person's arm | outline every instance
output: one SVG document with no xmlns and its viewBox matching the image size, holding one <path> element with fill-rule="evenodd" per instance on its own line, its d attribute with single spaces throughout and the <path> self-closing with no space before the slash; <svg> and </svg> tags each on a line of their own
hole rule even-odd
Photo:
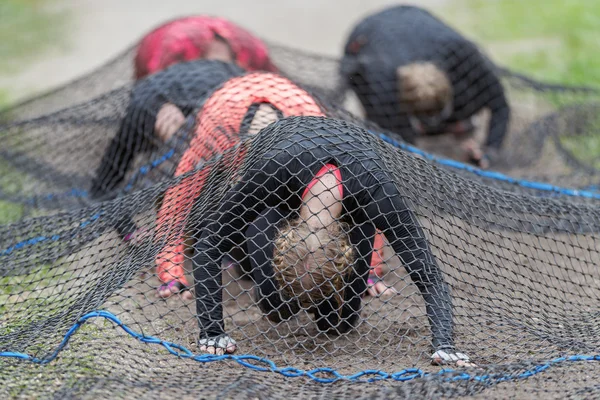
<svg viewBox="0 0 600 400">
<path fill-rule="evenodd" d="M 506 99 L 503 87 L 498 77 L 490 70 L 488 74 L 490 80 L 489 95 L 489 100 L 487 104 L 491 113 L 491 117 L 489 127 L 489 131 L 485 142 L 485 146 L 493 151 L 497 152 L 501 147 L 508 130 L 511 114 L 509 105 Z"/>
<path fill-rule="evenodd" d="M 357 197 L 359 206 L 363 208 L 369 221 L 373 222 L 377 228 L 381 230 L 400 259 L 425 300 L 426 309 L 433 336 L 433 345 L 436 350 L 446 349 L 454 350 L 452 306 L 449 289 L 443 278 L 443 274 L 432 253 L 425 236 L 413 212 L 407 207 L 393 182 L 388 178 L 381 175 L 377 178 L 372 173 L 364 173 L 356 178 L 361 180 L 360 185 L 364 188 Z"/>
<path fill-rule="evenodd" d="M 242 243 L 244 230 L 247 225 L 256 218 L 266 206 L 265 201 L 267 193 L 264 186 L 265 176 L 262 172 L 256 171 L 245 174 L 242 179 L 224 198 L 224 202 L 218 210 L 218 217 L 203 230 L 202 235 L 196 246 L 196 255 L 194 259 L 194 272 L 197 314 L 199 323 L 201 344 L 205 342 L 211 344 L 210 340 L 214 340 L 225 335 L 223 319 L 222 296 L 222 274 L 220 262 L 224 254 L 228 253 L 233 247 Z"/>
<path fill-rule="evenodd" d="M 358 323 L 362 306 L 362 297 L 367 289 L 367 283 L 373 249 L 373 238 L 375 234 L 375 228 L 373 224 L 369 223 L 360 223 L 354 225 L 349 234 L 351 244 L 354 249 L 355 262 L 353 271 L 348 271 L 344 276 L 344 302 L 340 314 L 339 307 L 332 299 L 323 302 L 317 307 L 316 318 L 316 322 L 319 329 L 329 333 L 342 334 L 348 332 Z"/>
<path fill-rule="evenodd" d="M 289 319 L 300 310 L 298 299 L 286 299 L 281 295 L 281 291 L 274 277 L 273 261 L 274 243 L 278 231 L 277 227 L 285 220 L 289 218 L 291 213 L 277 208 L 268 208 L 255 220 L 249 226 L 245 234 L 247 254 L 256 286 L 258 305 L 271 321 L 276 322 Z"/>
<path fill-rule="evenodd" d="M 93 198 L 102 198 L 109 192 L 115 188 L 123 181 L 130 166 L 137 154 L 149 148 L 152 144 L 150 139 L 153 135 L 154 123 L 154 119 L 147 115 L 143 110 L 143 106 L 132 100 L 125 117 L 122 122 L 116 135 L 115 135 L 106 149 L 91 185 L 90 193 Z"/>
<path fill-rule="evenodd" d="M 501 82 L 495 71 L 496 68 L 490 59 L 484 56 L 474 44 L 462 42 L 454 52 L 456 53 L 455 57 L 464 59 L 461 68 L 466 80 L 465 84 L 471 87 L 464 90 L 474 91 L 472 96 L 467 96 L 474 104 L 466 108 L 472 109 L 474 114 L 483 108 L 489 108 L 491 115 L 490 122 L 487 136 L 485 142 L 485 147 L 494 151 L 498 151 L 502 145 L 505 136 L 508 131 L 508 125 L 510 121 L 510 108 Z"/>
<path fill-rule="evenodd" d="M 182 267 L 184 260 L 184 229 L 195 200 L 200 194 L 204 186 L 208 171 L 203 169 L 189 177 L 167 191 L 157 217 L 157 233 L 164 235 L 170 231 L 168 243 L 157 256 L 156 261 L 158 278 L 164 283 L 176 280 L 187 286 Z M 201 130 L 192 140 L 189 147 L 182 157 L 175 172 L 175 176 L 180 176 L 193 170 L 201 160 L 206 160 L 224 151 L 229 147 L 233 146 L 235 142 L 234 136 L 225 132 L 220 132 L 204 134 Z"/>
</svg>

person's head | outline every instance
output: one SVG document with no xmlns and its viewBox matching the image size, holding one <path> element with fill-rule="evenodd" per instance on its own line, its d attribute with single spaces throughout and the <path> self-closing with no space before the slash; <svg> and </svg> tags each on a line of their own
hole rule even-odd
<svg viewBox="0 0 600 400">
<path fill-rule="evenodd" d="M 273 265 L 275 277 L 285 297 L 298 300 L 303 307 L 310 308 L 318 305 L 327 299 L 333 299 L 336 305 L 340 313 L 344 297 L 345 276 L 350 272 L 354 257 L 345 226 L 337 222 L 314 232 L 303 220 L 298 219 L 283 227 L 274 242 L 274 252 Z"/>
<path fill-rule="evenodd" d="M 208 43 L 204 52 L 204 59 L 217 60 L 230 63 L 235 61 L 235 54 L 228 43 L 226 39 L 225 39 L 219 35 L 215 34 L 213 39 Z"/>
<path fill-rule="evenodd" d="M 413 128 L 420 133 L 425 133 L 430 130 L 434 130 L 444 123 L 453 112 L 453 92 L 452 85 L 447 75 L 434 64 L 429 62 L 423 62 L 402 66 L 397 69 L 398 86 L 401 111 L 408 114 Z"/>
<path fill-rule="evenodd" d="M 177 19 L 169 22 L 155 29 L 143 38 L 137 48 L 135 59 L 135 78 L 140 79 L 167 68 L 173 64 L 200 59 L 212 59 L 235 63 L 249 71 L 259 70 L 276 71 L 275 67 L 270 60 L 267 47 L 262 41 L 249 32 L 232 22 L 223 18 L 202 15 Z"/>
</svg>

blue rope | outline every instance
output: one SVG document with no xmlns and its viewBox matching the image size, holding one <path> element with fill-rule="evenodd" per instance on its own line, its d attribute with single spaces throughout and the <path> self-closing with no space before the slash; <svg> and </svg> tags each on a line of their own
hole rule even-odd
<svg viewBox="0 0 600 400">
<path fill-rule="evenodd" d="M 153 169 L 172 158 L 175 153 L 175 149 L 171 149 L 160 157 L 152 161 L 152 162 L 141 167 L 139 169 L 128 182 L 124 189 L 124 192 L 128 192 L 132 189 L 135 182 L 140 177 L 145 175 L 149 173 Z"/>
<path fill-rule="evenodd" d="M 453 160 L 438 157 L 412 146 L 396 141 L 383 133 L 370 131 L 370 133 L 391 144 L 395 147 L 400 148 L 411 153 L 419 155 L 431 161 L 460 170 L 464 170 L 486 178 L 502 181 L 512 184 L 531 189 L 556 193 L 569 196 L 590 198 L 595 199 L 600 199 L 600 193 L 595 193 L 600 187 L 597 185 L 591 185 L 582 190 L 564 188 L 545 183 L 513 178 L 497 172 L 482 170 L 473 166 Z M 176 149 L 172 148 L 161 156 L 147 164 L 140 167 L 124 188 L 124 192 L 128 192 L 132 189 L 135 182 L 140 177 L 149 173 L 152 169 L 156 168 L 173 157 Z M 78 197 L 83 198 L 88 197 L 88 192 L 74 188 L 64 193 L 47 195 L 43 198 L 49 200 L 53 198 L 68 197 Z"/>
<path fill-rule="evenodd" d="M 460 170 L 464 170 L 486 178 L 502 181 L 523 187 L 536 190 L 552 192 L 568 196 L 581 197 L 596 199 L 600 199 L 600 193 L 595 193 L 588 190 L 580 190 L 564 188 L 545 183 L 513 178 L 498 172 L 482 170 L 473 166 L 469 165 L 453 160 L 438 157 L 414 147 L 397 141 L 389 137 L 382 133 L 374 132 L 369 132 L 373 134 L 386 142 L 404 150 L 421 156 L 431 161 Z"/>
<path fill-rule="evenodd" d="M 600 356 L 577 355 L 556 358 L 545 363 L 537 365 L 519 374 L 489 375 L 479 375 L 466 372 L 460 372 L 450 369 L 443 369 L 436 373 L 427 373 L 417 368 L 409 368 L 393 373 L 373 369 L 360 371 L 351 375 L 345 375 L 332 368 L 317 368 L 307 371 L 292 367 L 280 368 L 271 360 L 254 355 L 212 355 L 208 354 L 196 355 L 184 346 L 135 332 L 127 326 L 116 316 L 109 312 L 100 310 L 88 313 L 82 317 L 68 330 L 60 344 L 49 357 L 41 359 L 24 353 L 5 351 L 0 353 L 0 357 L 20 359 L 43 365 L 52 362 L 64 348 L 77 330 L 88 320 L 94 318 L 103 318 L 112 322 L 134 338 L 144 343 L 161 345 L 172 355 L 180 358 L 189 359 L 203 363 L 207 363 L 225 360 L 232 360 L 254 371 L 277 373 L 289 378 L 306 377 L 320 383 L 332 383 L 341 380 L 359 382 L 372 382 L 384 380 L 392 380 L 401 382 L 413 380 L 418 378 L 439 376 L 448 381 L 462 381 L 471 380 L 484 383 L 501 382 L 528 378 L 541 373 L 558 364 L 567 362 L 600 361 Z M 444 375 L 452 375 L 445 378 Z"/>
<path fill-rule="evenodd" d="M 54 235 L 50 237 L 44 236 L 39 236 L 21 241 L 12 246 L 0 251 L 0 256 L 10 255 L 12 252 L 23 248 L 27 246 L 31 246 L 41 242 L 49 240 L 56 241 L 62 237 L 59 235 Z M 89 219 L 80 223 L 79 228 L 84 228 L 95 221 L 100 218 L 100 213 L 93 216 Z"/>
</svg>

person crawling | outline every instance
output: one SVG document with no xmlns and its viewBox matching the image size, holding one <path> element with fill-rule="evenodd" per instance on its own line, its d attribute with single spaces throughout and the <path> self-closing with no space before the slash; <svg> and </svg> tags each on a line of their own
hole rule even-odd
<svg viewBox="0 0 600 400">
<path fill-rule="evenodd" d="M 277 72 L 277 68 L 270 59 L 268 49 L 265 43 L 250 32 L 236 24 L 224 18 L 203 15 L 186 17 L 173 20 L 158 27 L 146 35 L 138 45 L 134 61 L 135 77 L 138 80 L 167 68 L 177 63 L 199 59 L 219 60 L 228 63 L 234 63 L 246 71 L 256 71 Z M 185 115 L 176 104 L 166 103 L 159 110 L 156 120 L 156 131 L 159 137 L 164 141 L 174 134 L 177 129 L 183 125 Z"/>
<path fill-rule="evenodd" d="M 175 172 L 176 177 L 194 170 L 198 164 L 222 153 L 238 143 L 241 137 L 255 134 L 261 129 L 280 118 L 290 116 L 323 116 L 325 112 L 313 96 L 287 79 L 274 73 L 257 72 L 231 78 L 212 94 L 205 102 L 197 117 L 195 133 L 189 147 L 183 155 Z M 161 283 L 157 292 L 158 296 L 165 298 L 178 293 L 185 299 L 192 299 L 184 268 L 185 255 L 184 232 L 195 199 L 205 186 L 205 182 L 198 177 L 192 179 L 186 179 L 166 192 L 157 220 L 158 237 L 169 237 L 156 258 L 157 275 Z M 394 290 L 387 287 L 380 278 L 383 274 L 382 266 L 383 262 L 382 257 L 377 250 L 372 262 L 373 270 L 370 276 L 369 295 L 376 296 Z M 384 238 L 378 234 L 375 239 L 375 245 L 378 250 L 383 247 Z M 245 263 L 243 267 L 247 273 L 250 269 Z"/>
<path fill-rule="evenodd" d="M 158 143 L 166 143 L 184 124 L 186 119 L 200 108 L 200 102 L 216 88 L 232 77 L 243 75 L 244 71 L 235 65 L 215 60 L 198 60 L 177 64 L 140 81 L 133 87 L 126 113 L 116 134 L 104 151 L 103 156 L 92 180 L 90 195 L 96 199 L 102 199 L 113 194 L 113 190 L 122 184 L 137 154 L 157 148 Z"/>
<path fill-rule="evenodd" d="M 431 359 L 434 364 L 454 363 L 469 366 L 469 357 L 457 350 L 454 343 L 452 305 L 449 289 L 418 220 L 403 198 L 399 185 L 387 170 L 382 146 L 364 130 L 350 123 L 318 116 L 287 117 L 269 125 L 250 141 L 245 141 L 244 162 L 237 174 L 236 184 L 222 198 L 215 214 L 204 221 L 193 259 L 197 315 L 200 329 L 199 342 L 200 350 L 214 354 L 234 353 L 238 344 L 226 333 L 223 318 L 223 297 L 221 260 L 233 247 L 245 245 L 252 274 L 257 285 L 258 305 L 271 321 L 276 322 L 289 319 L 303 309 L 313 313 L 318 330 L 335 335 L 345 334 L 356 326 L 360 318 L 362 298 L 368 287 L 369 266 L 373 251 L 373 240 L 378 229 L 385 235 L 423 297 L 432 334 L 433 353 Z"/>
<path fill-rule="evenodd" d="M 501 82 L 495 73 L 493 64 L 484 57 L 473 43 L 423 9 L 412 6 L 394 6 L 367 17 L 355 26 L 346 42 L 341 68 L 341 72 L 350 88 L 354 91 L 364 107 L 367 118 L 384 128 L 399 134 L 410 143 L 415 143 L 417 137 L 452 133 L 460 140 L 465 160 L 486 169 L 497 157 L 508 129 L 510 111 Z M 492 113 L 483 148 L 472 136 L 474 129 L 473 116 L 486 108 Z"/>
<path fill-rule="evenodd" d="M 277 69 L 270 59 L 267 47 L 264 42 L 242 27 L 224 18 L 202 15 L 179 18 L 168 22 L 149 32 L 140 42 L 136 50 L 134 62 L 134 73 L 137 80 L 144 78 L 177 63 L 199 59 L 213 59 L 237 64 L 246 71 L 258 71 L 277 72 Z"/>
<path fill-rule="evenodd" d="M 107 148 L 92 185 L 91 193 L 94 198 L 101 198 L 122 182 L 131 163 L 136 155 L 153 147 L 152 142 L 166 143 L 184 124 L 187 117 L 196 109 L 200 100 L 218 86 L 231 77 L 240 75 L 245 71 L 276 71 L 277 69 L 271 61 L 265 44 L 251 33 L 230 21 L 223 18 L 201 15 L 175 19 L 153 30 L 142 39 L 137 47 L 134 62 L 134 74 L 136 81 L 125 117 L 119 131 Z M 210 63 L 197 60 L 216 60 Z"/>
</svg>

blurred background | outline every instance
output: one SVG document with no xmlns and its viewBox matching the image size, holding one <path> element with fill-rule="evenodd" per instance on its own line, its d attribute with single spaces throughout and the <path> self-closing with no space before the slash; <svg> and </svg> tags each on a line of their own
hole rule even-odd
<svg viewBox="0 0 600 400">
<path fill-rule="evenodd" d="M 327 55 L 338 56 L 342 53 L 342 46 L 352 26 L 364 16 L 392 4 L 411 3 L 406 1 L 362 0 L 221 0 L 217 1 L 187 0 L 0 0 L 0 107 L 64 83 L 94 69 L 134 43 L 147 31 L 166 20 L 183 15 L 206 13 L 229 18 L 269 41 Z M 427 8 L 440 18 L 482 46 L 497 63 L 546 81 L 569 84 L 600 85 L 600 0 L 420 0 L 412 3 Z"/>
</svg>

